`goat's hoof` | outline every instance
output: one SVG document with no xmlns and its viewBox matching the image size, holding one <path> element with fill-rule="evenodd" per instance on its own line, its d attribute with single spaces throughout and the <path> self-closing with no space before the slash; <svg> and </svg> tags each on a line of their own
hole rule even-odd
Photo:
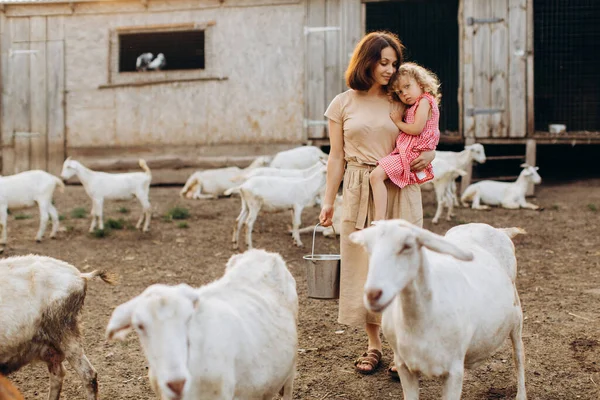
<svg viewBox="0 0 600 400">
<path fill-rule="evenodd" d="M 438 220 L 432 220 L 433 225 L 434 224 L 438 224 Z"/>
<path fill-rule="evenodd" d="M 41 243 L 42 241 L 42 239 L 38 238 L 37 238 L 34 240 L 38 243 Z"/>
</svg>

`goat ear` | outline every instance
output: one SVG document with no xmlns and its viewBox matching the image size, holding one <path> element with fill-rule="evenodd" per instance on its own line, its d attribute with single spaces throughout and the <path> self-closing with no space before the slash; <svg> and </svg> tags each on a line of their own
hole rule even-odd
<svg viewBox="0 0 600 400">
<path fill-rule="evenodd" d="M 459 260 L 465 261 L 469 261 L 473 260 L 473 254 L 469 251 L 464 251 L 441 236 L 420 228 L 415 228 L 416 234 L 417 232 L 416 238 L 419 244 L 433 251 L 443 254 L 448 254 Z"/>
<path fill-rule="evenodd" d="M 535 166 L 537 167 L 534 167 L 536 171 L 539 170 L 539 167 Z"/>
<path fill-rule="evenodd" d="M 244 253 L 240 254 L 235 254 L 230 257 L 226 264 L 226 271 L 228 271 L 234 267 L 239 260 L 243 254 Z"/>
<path fill-rule="evenodd" d="M 370 227 L 351 233 L 349 236 L 350 241 L 352 242 L 366 247 L 372 239 L 375 232 L 375 227 Z"/>
<path fill-rule="evenodd" d="M 529 164 L 525 163 L 523 163 L 519 166 L 522 168 L 525 168 L 529 167 Z"/>
<path fill-rule="evenodd" d="M 109 321 L 106 332 L 106 338 L 109 340 L 114 340 L 123 341 L 131 331 L 131 321 L 133 312 L 138 303 L 138 299 L 137 297 L 129 301 L 118 306 L 113 312 Z"/>
<path fill-rule="evenodd" d="M 187 298 L 192 302 L 194 308 L 198 307 L 199 301 L 199 296 L 196 290 L 194 289 L 190 286 L 186 284 L 180 284 L 176 286 L 178 293 Z"/>
</svg>

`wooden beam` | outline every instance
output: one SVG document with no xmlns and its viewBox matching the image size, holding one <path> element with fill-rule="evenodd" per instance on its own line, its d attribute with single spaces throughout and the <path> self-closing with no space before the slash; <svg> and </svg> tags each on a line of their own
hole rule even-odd
<svg viewBox="0 0 600 400">
<path fill-rule="evenodd" d="M 528 165 L 535 166 L 536 164 L 536 141 L 532 139 L 528 139 L 526 143 L 526 157 L 525 161 Z M 534 183 L 529 183 L 527 189 L 526 196 L 534 196 Z"/>
<path fill-rule="evenodd" d="M 462 194 L 469 185 L 470 185 L 472 177 L 472 168 L 473 170 L 472 163 L 466 168 L 465 172 L 467 173 L 466 175 L 461 177 L 461 188 L 460 193 Z M 476 142 L 475 138 L 469 137 L 470 138 L 465 138 L 465 146 L 467 146 L 475 143 Z"/>
<path fill-rule="evenodd" d="M 526 92 L 527 122 L 527 135 L 532 136 L 535 130 L 534 105 L 534 95 L 535 97 L 534 88 L 534 29 L 533 0 L 527 0 L 526 21 L 527 26 L 526 31 L 527 38 L 526 39 L 526 51 L 527 55 L 526 62 L 527 63 L 526 68 L 527 72 L 526 82 L 527 88 Z"/>
</svg>

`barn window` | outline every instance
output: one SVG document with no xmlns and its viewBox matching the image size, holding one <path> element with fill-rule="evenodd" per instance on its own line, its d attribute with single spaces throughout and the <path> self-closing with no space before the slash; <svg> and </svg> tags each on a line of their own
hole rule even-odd
<svg viewBox="0 0 600 400">
<path fill-rule="evenodd" d="M 223 63 L 219 62 L 220 54 L 215 51 L 215 38 L 214 31 L 216 24 L 215 20 L 202 23 L 187 23 L 122 27 L 116 28 L 110 32 L 109 61 L 108 81 L 99 88 L 109 88 L 123 86 L 138 86 L 160 84 L 167 84 L 173 82 L 208 80 L 227 80 L 221 67 Z M 162 53 L 166 63 L 159 69 L 152 68 L 144 71 L 138 71 L 137 64 L 138 57 L 145 53 L 152 53 L 152 62 Z"/>
<path fill-rule="evenodd" d="M 155 60 L 159 54 L 164 54 L 166 66 L 161 70 L 182 70 L 205 69 L 205 34 L 204 30 L 192 30 L 190 31 L 158 32 L 140 33 L 126 33 L 119 35 L 119 72 L 135 72 L 137 58 L 144 53 L 151 53 Z"/>
<path fill-rule="evenodd" d="M 597 1 L 587 0 L 535 0 L 533 4 L 534 22 L 534 83 L 535 131 L 548 131 L 548 124 L 566 124 L 568 131 L 600 131 L 600 59 L 598 55 L 598 43 L 600 39 L 600 13 Z"/>
</svg>

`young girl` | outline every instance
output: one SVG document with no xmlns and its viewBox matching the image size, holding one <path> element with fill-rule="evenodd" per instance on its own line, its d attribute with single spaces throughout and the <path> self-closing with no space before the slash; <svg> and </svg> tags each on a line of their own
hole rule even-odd
<svg viewBox="0 0 600 400">
<path fill-rule="evenodd" d="M 387 156 L 379 160 L 378 165 L 370 174 L 370 183 L 372 188 L 375 212 L 374 220 L 385 219 L 387 204 L 387 192 L 385 181 L 389 179 L 400 188 L 417 183 L 419 184 L 433 179 L 431 163 L 425 170 L 416 173 L 410 172 L 410 163 L 425 151 L 435 150 L 440 138 L 439 125 L 439 113 L 438 104 L 441 97 L 439 90 L 440 84 L 436 74 L 414 63 L 405 63 L 400 66 L 394 92 L 408 108 L 405 113 L 403 122 L 400 110 L 389 114 L 392 120 L 401 131 L 396 141 L 396 148 Z"/>
</svg>

